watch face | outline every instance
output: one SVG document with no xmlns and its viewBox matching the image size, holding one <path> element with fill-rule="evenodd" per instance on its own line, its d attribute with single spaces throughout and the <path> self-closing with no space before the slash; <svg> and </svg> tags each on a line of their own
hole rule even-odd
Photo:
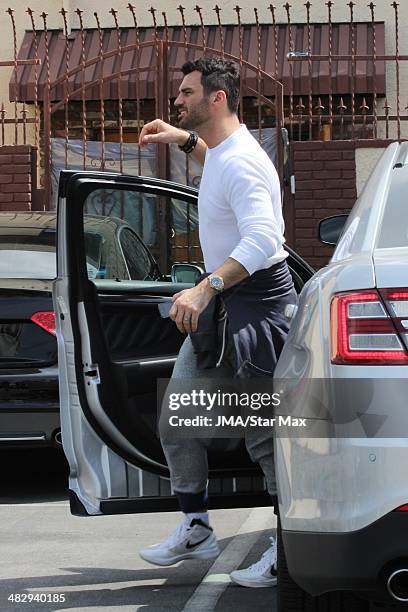
<svg viewBox="0 0 408 612">
<path fill-rule="evenodd" d="M 222 291 L 224 288 L 224 283 L 222 278 L 218 276 L 211 276 L 210 280 L 210 284 L 212 288 L 216 289 L 218 291 Z"/>
</svg>

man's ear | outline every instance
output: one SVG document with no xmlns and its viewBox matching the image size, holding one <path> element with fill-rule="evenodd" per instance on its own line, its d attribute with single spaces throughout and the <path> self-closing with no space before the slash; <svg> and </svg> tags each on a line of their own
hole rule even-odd
<svg viewBox="0 0 408 612">
<path fill-rule="evenodd" d="M 218 103 L 218 104 L 225 101 L 226 99 L 226 95 L 224 91 L 222 90 L 220 90 L 216 92 L 215 93 L 213 100 L 214 103 Z"/>
</svg>

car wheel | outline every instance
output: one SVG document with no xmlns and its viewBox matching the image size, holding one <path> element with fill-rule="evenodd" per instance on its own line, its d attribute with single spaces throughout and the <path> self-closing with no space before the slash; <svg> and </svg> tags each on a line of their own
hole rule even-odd
<svg viewBox="0 0 408 612">
<path fill-rule="evenodd" d="M 277 596 L 278 612 L 370 612 L 370 602 L 356 597 L 353 593 L 343 592 L 334 592 L 314 597 L 310 595 L 298 586 L 291 577 L 288 571 L 283 544 L 281 528 L 278 521 L 277 538 L 278 547 L 277 570 L 277 577 L 278 581 L 277 590 Z"/>
</svg>

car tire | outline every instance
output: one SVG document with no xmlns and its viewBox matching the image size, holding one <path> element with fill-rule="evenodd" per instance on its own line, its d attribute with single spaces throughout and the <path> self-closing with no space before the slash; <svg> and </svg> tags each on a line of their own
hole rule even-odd
<svg viewBox="0 0 408 612">
<path fill-rule="evenodd" d="M 370 603 L 366 600 L 361 599 L 352 593 L 346 592 L 334 592 L 325 594 L 318 596 L 312 596 L 305 591 L 293 580 L 289 574 L 283 545 L 282 531 L 278 520 L 277 539 L 278 554 L 277 561 L 277 608 L 278 612 L 370 612 Z"/>
</svg>

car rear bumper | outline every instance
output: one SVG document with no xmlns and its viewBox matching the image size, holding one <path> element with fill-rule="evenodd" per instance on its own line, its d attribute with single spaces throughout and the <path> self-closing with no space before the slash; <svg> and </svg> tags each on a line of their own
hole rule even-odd
<svg viewBox="0 0 408 612">
<path fill-rule="evenodd" d="M 7 446 L 51 446 L 59 445 L 60 425 L 58 386 L 58 367 L 49 367 L 31 371 L 25 370 L 4 372 L 0 373 L 0 447 Z"/>
<path fill-rule="evenodd" d="M 8 369 L 0 368 L 0 390 L 4 383 L 10 383 L 25 382 L 29 383 L 58 384 L 58 365 L 51 365 L 53 366 L 41 367 L 36 367 L 20 369 Z"/>
<path fill-rule="evenodd" d="M 313 595 L 319 595 L 326 592 L 340 590 L 369 591 L 386 592 L 386 582 L 391 569 L 396 567 L 404 559 L 408 568 L 408 512 L 391 512 L 367 527 L 357 531 L 345 533 L 325 533 L 286 531 L 282 532 L 286 558 L 290 574 L 301 588 Z"/>
<path fill-rule="evenodd" d="M 0 410 L 0 446 L 50 446 L 59 445 L 60 424 L 59 405 L 57 402 L 52 408 L 49 404 L 46 409 L 42 406 L 37 406 L 30 409 L 23 407 L 17 410 L 14 408 L 11 410 Z"/>
</svg>

